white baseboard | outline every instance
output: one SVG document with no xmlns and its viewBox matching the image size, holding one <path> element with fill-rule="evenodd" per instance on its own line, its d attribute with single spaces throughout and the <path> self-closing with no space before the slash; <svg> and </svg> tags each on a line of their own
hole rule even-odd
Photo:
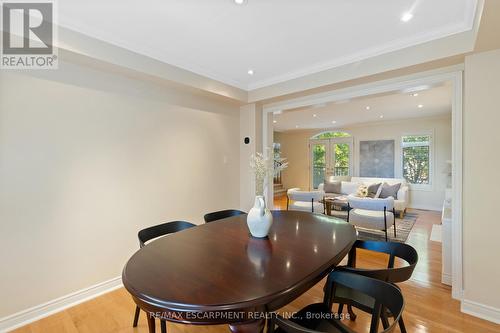
<svg viewBox="0 0 500 333">
<path fill-rule="evenodd" d="M 461 311 L 464 313 L 483 319 L 490 321 L 497 324 L 500 324 L 500 309 L 486 305 L 481 304 L 473 301 L 463 299 L 461 305 Z"/>
<path fill-rule="evenodd" d="M 407 208 L 416 209 L 424 210 L 437 211 L 442 211 L 442 204 L 440 205 L 427 205 L 413 204 L 409 204 L 409 207 Z"/>
<path fill-rule="evenodd" d="M 451 274 L 442 273 L 442 276 L 441 281 L 443 284 L 451 286 L 452 284 L 452 278 Z"/>
<path fill-rule="evenodd" d="M 64 296 L 36 306 L 2 318 L 0 318 L 0 332 L 7 332 L 58 312 L 101 295 L 119 288 L 122 286 L 121 276 L 114 278 Z"/>
</svg>

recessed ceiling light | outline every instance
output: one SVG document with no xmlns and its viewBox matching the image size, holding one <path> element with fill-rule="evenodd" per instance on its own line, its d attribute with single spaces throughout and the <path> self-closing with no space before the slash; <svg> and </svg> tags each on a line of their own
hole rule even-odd
<svg viewBox="0 0 500 333">
<path fill-rule="evenodd" d="M 317 114 L 313 114 L 313 117 L 317 117 Z"/>
<path fill-rule="evenodd" d="M 246 0 L 234 0 L 234 3 L 238 5 L 242 5 L 246 3 L 248 1 Z"/>
<path fill-rule="evenodd" d="M 413 93 L 412 96 L 414 97 L 416 97 L 420 94 L 416 93 Z"/>
<path fill-rule="evenodd" d="M 384 115 L 380 115 L 379 117 L 380 119 L 384 118 Z"/>
<path fill-rule="evenodd" d="M 401 16 L 401 20 L 402 22 L 406 22 L 410 21 L 413 17 L 413 14 L 411 12 L 407 12 L 405 13 Z"/>
<path fill-rule="evenodd" d="M 273 120 L 273 123 L 276 124 L 277 122 L 277 120 Z"/>
<path fill-rule="evenodd" d="M 424 105 L 420 104 L 419 103 L 418 108 L 423 108 L 423 106 Z"/>
<path fill-rule="evenodd" d="M 250 75 L 254 75 L 254 70 L 252 69 L 250 69 L 246 72 Z"/>
<path fill-rule="evenodd" d="M 334 120 L 333 119 L 332 124 L 336 124 L 338 122 Z"/>
<path fill-rule="evenodd" d="M 366 106 L 366 110 L 370 110 L 372 108 L 370 106 Z"/>
</svg>

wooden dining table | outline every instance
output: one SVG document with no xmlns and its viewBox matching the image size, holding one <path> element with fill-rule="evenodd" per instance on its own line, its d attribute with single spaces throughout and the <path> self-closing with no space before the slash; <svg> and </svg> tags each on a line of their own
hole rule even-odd
<svg viewBox="0 0 500 333">
<path fill-rule="evenodd" d="M 319 214 L 295 211 L 272 211 L 273 223 L 267 239 L 254 238 L 249 234 L 245 215 L 236 216 L 205 224 L 154 240 L 134 254 L 125 265 L 122 275 L 123 284 L 139 307 L 148 313 L 149 332 L 155 333 L 155 317 L 169 321 L 197 325 L 228 324 L 231 332 L 261 332 L 264 326 L 266 314 L 279 309 L 294 300 L 320 281 L 346 256 L 356 239 L 356 232 L 353 226 L 342 220 Z"/>
</svg>

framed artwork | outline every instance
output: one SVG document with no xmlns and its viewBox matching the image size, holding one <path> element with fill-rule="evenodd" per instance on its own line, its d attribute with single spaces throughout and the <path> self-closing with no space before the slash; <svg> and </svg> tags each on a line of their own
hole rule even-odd
<svg viewBox="0 0 500 333">
<path fill-rule="evenodd" d="M 377 140 L 373 141 L 360 141 L 360 176 L 363 177 L 390 178 L 394 178 L 395 150 L 395 140 Z"/>
</svg>

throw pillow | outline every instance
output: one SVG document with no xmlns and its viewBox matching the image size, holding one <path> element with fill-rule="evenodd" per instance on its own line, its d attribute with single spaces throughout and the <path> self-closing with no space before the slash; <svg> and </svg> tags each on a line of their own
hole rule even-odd
<svg viewBox="0 0 500 333">
<path fill-rule="evenodd" d="M 379 198 L 387 198 L 392 196 L 395 199 L 397 199 L 397 193 L 399 190 L 401 186 L 401 183 L 399 183 L 392 185 L 387 184 L 389 183 L 384 183 L 382 186 L 381 192 L 380 193 Z"/>
<path fill-rule="evenodd" d="M 378 192 L 379 188 L 382 184 L 383 183 L 376 183 L 368 186 L 368 192 L 367 197 L 371 198 L 375 198 Z"/>
<path fill-rule="evenodd" d="M 341 192 L 341 182 L 339 181 L 329 181 L 325 180 L 324 185 L 324 192 L 327 193 L 333 193 L 340 194 Z"/>
</svg>

